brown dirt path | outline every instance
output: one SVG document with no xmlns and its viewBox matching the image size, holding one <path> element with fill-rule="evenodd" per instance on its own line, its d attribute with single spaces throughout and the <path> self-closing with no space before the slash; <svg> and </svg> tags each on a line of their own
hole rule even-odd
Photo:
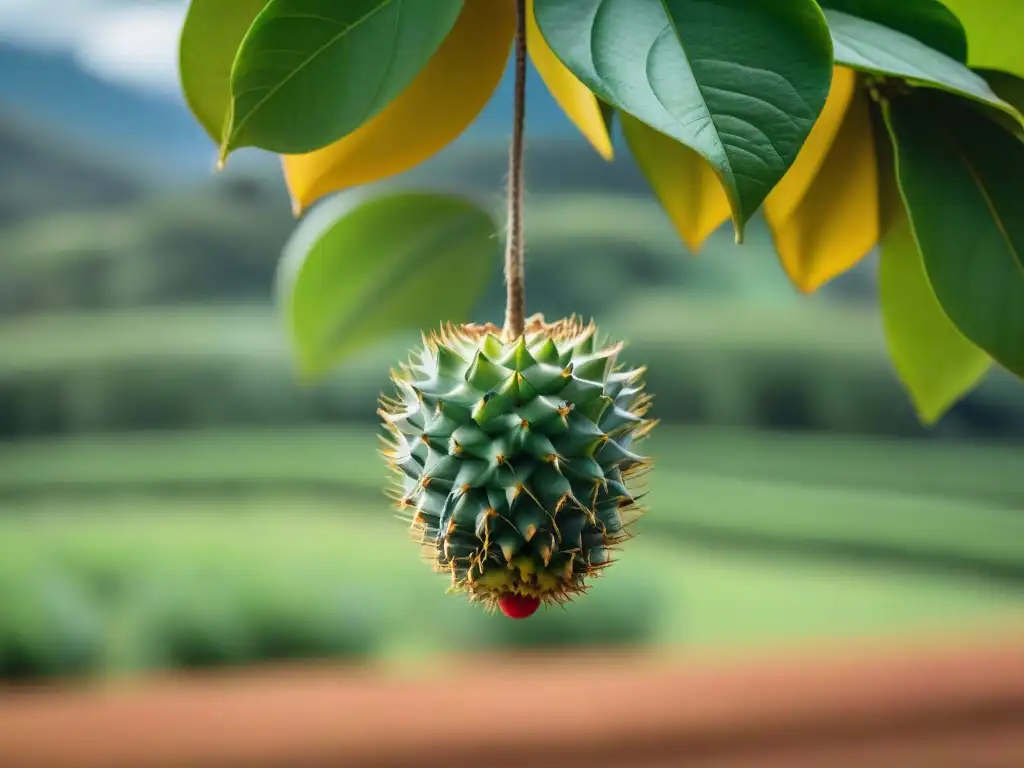
<svg viewBox="0 0 1024 768">
<path fill-rule="evenodd" d="M 365 766 L 575 768 L 699 766 L 759 768 L 818 766 L 1017 768 L 1024 765 L 1024 634 L 999 639 L 840 648 L 742 659 L 703 657 L 684 663 L 617 653 L 453 660 L 416 679 L 369 669 L 283 668 L 151 679 L 96 687 L 76 687 L 0 694 L 0 766 L 7 768 L 206 766 Z"/>
</svg>

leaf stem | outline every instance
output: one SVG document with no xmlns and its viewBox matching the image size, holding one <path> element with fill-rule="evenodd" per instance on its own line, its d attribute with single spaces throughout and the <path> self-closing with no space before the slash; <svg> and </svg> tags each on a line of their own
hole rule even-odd
<svg viewBox="0 0 1024 768">
<path fill-rule="evenodd" d="M 510 341 L 523 335 L 525 323 L 525 294 L 523 214 L 523 168 L 525 112 L 526 42 L 526 0 L 516 0 L 515 74 L 513 127 L 509 159 L 508 198 L 508 230 L 505 255 L 506 311 L 504 332 Z"/>
</svg>

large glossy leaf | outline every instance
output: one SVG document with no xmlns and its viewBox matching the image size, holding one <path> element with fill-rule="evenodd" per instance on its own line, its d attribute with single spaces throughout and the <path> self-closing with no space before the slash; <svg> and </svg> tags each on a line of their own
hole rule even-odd
<svg viewBox="0 0 1024 768">
<path fill-rule="evenodd" d="M 318 211 L 301 225 L 286 249 L 278 274 L 278 297 L 303 375 L 312 377 L 323 373 L 339 360 L 401 330 L 437 327 L 443 322 L 464 322 L 495 270 L 500 252 L 494 220 L 489 214 L 464 199 L 446 195 L 405 193 L 379 197 L 354 204 L 344 201 Z"/>
<path fill-rule="evenodd" d="M 942 0 L 958 17 L 967 31 L 969 52 L 968 62 L 971 66 L 998 69 L 1024 76 L 1024 48 L 1021 44 L 1022 5 L 1020 0 Z"/>
<path fill-rule="evenodd" d="M 879 275 L 879 295 L 886 342 L 894 368 L 909 393 L 921 422 L 933 425 L 960 399 L 977 385 L 991 367 L 991 358 L 962 335 L 946 315 L 935 296 L 925 271 L 924 262 L 905 214 L 902 210 L 883 241 Z"/>
<path fill-rule="evenodd" d="M 872 21 L 910 36 L 960 62 L 966 62 L 968 49 L 967 35 L 958 18 L 939 0 L 819 0 L 820 6 Z"/>
<path fill-rule="evenodd" d="M 982 77 L 973 72 L 964 64 L 906 34 L 869 20 L 826 8 L 825 13 L 832 33 L 836 62 L 858 70 L 883 76 L 900 78 L 910 83 L 947 91 L 1011 114 L 1017 119 L 1024 120 L 1014 108 L 999 99 Z"/>
<path fill-rule="evenodd" d="M 879 193 L 879 239 L 883 241 L 887 234 L 905 215 L 905 209 L 896 176 L 896 163 L 892 137 L 881 109 L 876 106 L 870 110 L 873 139 L 877 160 L 876 165 Z"/>
<path fill-rule="evenodd" d="M 505 70 L 515 29 L 515 0 L 466 0 L 466 4 L 454 28 L 431 60 L 405 91 L 375 117 L 342 139 L 317 152 L 283 157 L 284 172 L 294 209 L 298 214 L 318 199 L 336 191 L 379 180 L 405 171 L 428 159 L 456 139 L 477 116 L 492 96 Z"/>
<path fill-rule="evenodd" d="M 230 76 L 238 48 L 256 16 L 267 4 L 268 0 L 235 0 L 227 4 L 222 0 L 191 0 L 179 41 L 179 75 L 184 96 L 187 104 L 202 127 L 219 146 L 224 138 L 231 99 Z"/>
<path fill-rule="evenodd" d="M 428 3 L 399 0 L 271 0 L 254 21 L 240 47 L 231 74 L 232 109 L 222 153 L 250 145 L 282 154 L 301 154 L 319 149 L 352 132 L 383 109 L 409 85 L 432 57 L 455 24 L 464 0 L 432 0 Z"/>
<path fill-rule="evenodd" d="M 1019 111 L 1024 112 L 1024 78 L 1005 71 L 981 68 L 975 68 L 976 73 L 983 77 L 996 94 L 1002 99 L 1013 106 Z M 1024 5 L 1021 10 L 1024 11 Z"/>
<path fill-rule="evenodd" d="M 1019 114 L 1024 114 L 1024 80 L 1010 73 L 999 70 L 979 69 L 973 70 L 978 74 L 983 77 L 992 89 L 1001 99 L 1015 108 Z M 1014 133 L 1024 141 L 1024 123 L 1007 113 L 989 110 L 987 114 L 1002 125 L 1007 130 Z"/>
<path fill-rule="evenodd" d="M 619 113 L 624 136 L 631 153 L 683 241 L 692 252 L 697 253 L 707 238 L 730 217 L 729 201 L 717 176 L 704 158 L 688 147 L 648 126 L 627 113 Z"/>
<path fill-rule="evenodd" d="M 879 203 L 877 167 L 868 97 L 852 69 L 836 68 L 828 101 L 814 129 L 792 168 L 766 200 L 764 211 L 782 264 L 791 281 L 803 292 L 809 293 L 856 264 L 877 244 L 879 237 Z"/>
<path fill-rule="evenodd" d="M 533 0 L 527 0 L 527 47 L 530 58 L 552 96 L 569 118 L 600 155 L 607 160 L 613 160 L 613 148 L 605 116 L 599 101 L 592 91 L 565 67 L 548 45 L 537 24 Z"/>
<path fill-rule="evenodd" d="M 924 91 L 892 101 L 886 112 L 896 148 L 898 182 L 929 279 L 943 310 L 965 336 L 1017 376 L 1024 376 L 1024 184 L 1024 143 L 980 112 L 951 98 Z"/>
<path fill-rule="evenodd" d="M 742 240 L 743 226 L 790 166 L 807 137 L 827 97 L 832 72 L 831 41 L 820 10 L 813 0 L 776 0 L 770 3 L 752 3 L 747 0 L 535 0 L 538 25 L 551 48 L 576 76 L 604 100 L 700 153 L 717 173 L 730 201 L 737 237 Z"/>
</svg>

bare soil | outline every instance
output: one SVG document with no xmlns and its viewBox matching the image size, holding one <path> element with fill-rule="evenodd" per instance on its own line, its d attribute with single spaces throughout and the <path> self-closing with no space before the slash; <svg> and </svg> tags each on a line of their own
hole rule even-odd
<svg viewBox="0 0 1024 768">
<path fill-rule="evenodd" d="M 432 665 L 430 673 L 412 676 L 385 669 L 320 667 L 257 669 L 192 676 L 170 676 L 96 685 L 75 685 L 0 694 L 0 766 L 7 768 L 207 766 L 481 767 L 636 768 L 676 766 L 770 768 L 870 766 L 874 768 L 1019 768 L 1024 765 L 1024 634 L 999 637 L 847 646 L 742 658 L 703 655 L 686 660 L 654 654 L 595 653 L 452 659 Z"/>
</svg>

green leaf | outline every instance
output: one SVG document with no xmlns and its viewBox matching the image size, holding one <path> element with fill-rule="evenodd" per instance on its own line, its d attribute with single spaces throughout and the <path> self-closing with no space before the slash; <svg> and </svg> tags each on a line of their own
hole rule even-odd
<svg viewBox="0 0 1024 768">
<path fill-rule="evenodd" d="M 968 50 L 967 35 L 957 16 L 937 0 L 818 0 L 823 8 L 837 11 L 874 22 L 910 36 L 960 62 L 967 62 Z"/>
<path fill-rule="evenodd" d="M 1024 187 L 1024 143 L 968 104 L 935 92 L 919 91 L 891 102 L 886 108 L 886 117 L 895 147 L 898 183 L 931 285 L 946 314 L 966 337 L 1017 376 L 1024 377 Z"/>
<path fill-rule="evenodd" d="M 393 194 L 321 210 L 303 222 L 284 251 L 278 274 L 278 297 L 302 372 L 309 377 L 320 375 L 344 357 L 404 329 L 436 328 L 445 321 L 464 322 L 493 274 L 500 254 L 495 223 L 488 213 L 460 197 L 417 193 Z"/>
<path fill-rule="evenodd" d="M 1018 120 L 1024 122 L 1024 117 L 997 96 L 981 76 L 973 72 L 964 64 L 906 34 L 866 19 L 827 9 L 825 14 L 832 33 L 836 62 L 858 70 L 878 75 L 903 79 L 909 83 L 947 91 L 1008 113 Z"/>
<path fill-rule="evenodd" d="M 968 63 L 973 67 L 981 67 L 1002 70 L 1024 76 L 1024 48 L 1021 44 L 1021 0 L 943 0 L 944 4 L 956 14 L 967 31 L 969 50 Z"/>
<path fill-rule="evenodd" d="M 711 165 L 729 196 L 737 240 L 742 240 L 743 227 L 794 161 L 827 99 L 832 73 L 831 41 L 822 14 L 813 0 L 775 0 L 769 3 L 744 0 L 535 0 L 535 12 L 543 35 L 560 60 L 601 99 L 700 153 Z"/>
<path fill-rule="evenodd" d="M 237 50 L 255 18 L 266 5 L 269 0 L 235 0 L 227 4 L 222 0 L 191 0 L 179 41 L 179 75 L 185 101 L 200 124 L 218 146 L 223 142 L 231 100 L 230 77 Z"/>
<path fill-rule="evenodd" d="M 1003 71 L 997 70 L 975 69 L 976 73 L 983 77 L 998 97 L 1015 108 L 1019 113 L 1024 114 L 1024 79 Z M 1024 124 L 1009 115 L 1002 112 L 989 112 L 990 116 L 1002 124 L 1005 129 L 1014 133 L 1024 141 Z"/>
<path fill-rule="evenodd" d="M 935 296 L 926 274 L 923 260 L 904 211 L 900 211 L 898 218 L 882 242 L 879 278 L 879 295 L 886 342 L 895 370 L 907 389 L 921 421 L 932 426 L 960 399 L 977 385 L 991 367 L 991 358 L 962 335 L 946 315 Z"/>
<path fill-rule="evenodd" d="M 1020 111 L 1024 111 L 1024 79 L 1013 74 L 1001 70 L 985 69 L 980 68 L 975 70 L 978 74 L 984 78 L 996 94 L 1002 99 Z"/>
<path fill-rule="evenodd" d="M 232 111 L 230 126 L 221 154 L 251 145 L 280 154 L 301 154 L 321 149 L 355 130 L 395 99 L 425 66 L 451 30 L 463 6 L 463 0 L 433 0 L 424 3 L 401 0 L 271 0 L 258 16 L 241 44 L 231 75 Z"/>
</svg>

